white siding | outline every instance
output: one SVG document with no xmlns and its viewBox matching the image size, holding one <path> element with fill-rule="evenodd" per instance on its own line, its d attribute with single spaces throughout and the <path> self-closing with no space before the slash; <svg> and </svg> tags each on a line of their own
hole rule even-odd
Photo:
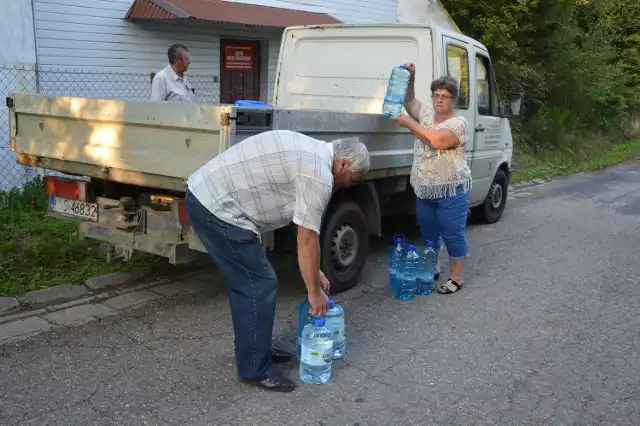
<svg viewBox="0 0 640 426">
<path fill-rule="evenodd" d="M 277 52 L 282 31 L 271 28 L 249 28 L 234 24 L 221 24 L 199 21 L 130 22 L 123 18 L 133 0 L 35 0 L 36 29 L 39 61 L 41 68 L 53 70 L 45 73 L 41 79 L 44 93 L 55 93 L 61 86 L 63 94 L 82 96 L 144 98 L 149 87 L 149 73 L 158 71 L 167 65 L 166 49 L 172 44 L 178 42 L 189 46 L 192 61 L 189 74 L 202 101 L 217 102 L 217 85 L 213 79 L 220 76 L 220 37 L 242 39 L 263 40 L 263 48 Z M 74 81 L 62 81 L 61 73 L 56 73 L 56 69 L 81 70 L 90 74 L 77 74 Z M 267 76 L 271 81 L 275 73 L 276 60 L 270 58 Z M 127 73 L 119 76 L 96 76 L 95 72 Z M 127 90 L 127 83 L 130 87 L 130 95 L 122 96 Z"/>
<path fill-rule="evenodd" d="M 260 5 L 266 6 L 300 10 L 323 13 L 327 13 L 346 23 L 391 23 L 396 21 L 396 0 L 225 0 L 228 1 Z"/>
</svg>

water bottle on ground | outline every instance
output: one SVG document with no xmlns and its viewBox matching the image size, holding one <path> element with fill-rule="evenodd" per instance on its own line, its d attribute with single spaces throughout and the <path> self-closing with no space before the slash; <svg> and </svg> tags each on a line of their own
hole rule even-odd
<svg viewBox="0 0 640 426">
<path fill-rule="evenodd" d="M 400 271 L 399 284 L 394 292 L 394 298 L 401 300 L 412 300 L 416 291 L 416 278 L 420 260 L 420 258 L 413 245 L 408 245 L 408 252 L 404 262 Z"/>
<path fill-rule="evenodd" d="M 310 322 L 312 317 L 309 312 L 311 307 L 309 300 L 306 298 L 300 302 L 298 310 L 298 317 L 297 340 L 297 359 L 300 360 L 301 352 L 301 342 L 303 330 L 305 326 Z"/>
<path fill-rule="evenodd" d="M 397 287 L 398 278 L 398 271 L 406 256 L 406 251 L 405 236 L 402 234 L 398 234 L 393 236 L 394 240 L 394 245 L 390 251 L 389 281 L 390 288 L 393 290 L 393 288 Z"/>
<path fill-rule="evenodd" d="M 326 327 L 332 330 L 333 336 L 333 342 L 332 359 L 338 359 L 346 355 L 347 350 L 345 328 L 345 321 L 343 308 L 332 300 L 329 300 L 329 309 L 326 315 Z"/>
<path fill-rule="evenodd" d="M 409 70 L 404 66 L 397 66 L 392 71 L 382 107 L 382 115 L 389 117 L 397 117 L 401 115 L 402 108 L 404 104 L 406 93 L 411 76 Z"/>
<path fill-rule="evenodd" d="M 300 367 L 299 371 L 300 379 L 306 383 L 313 384 L 322 384 L 327 382 L 331 379 L 332 373 L 332 357 L 333 347 L 332 330 L 327 327 L 325 317 L 312 317 L 311 322 L 305 326 L 302 333 Z"/>
<path fill-rule="evenodd" d="M 425 240 L 423 249 L 420 254 L 420 261 L 416 279 L 416 294 L 421 295 L 427 295 L 432 293 L 435 271 L 438 259 L 438 254 L 435 247 L 435 243 Z"/>
</svg>

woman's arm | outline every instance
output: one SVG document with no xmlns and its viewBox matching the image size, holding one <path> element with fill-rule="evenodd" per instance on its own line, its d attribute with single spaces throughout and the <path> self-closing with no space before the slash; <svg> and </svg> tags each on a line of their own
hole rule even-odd
<svg viewBox="0 0 640 426">
<path fill-rule="evenodd" d="M 408 129 L 423 143 L 434 149 L 439 149 L 444 150 L 453 148 L 459 146 L 462 142 L 459 137 L 454 131 L 447 128 L 435 131 L 429 130 L 421 126 L 421 125 L 411 118 L 406 116 L 401 116 L 393 119 L 400 125 Z"/>
</svg>

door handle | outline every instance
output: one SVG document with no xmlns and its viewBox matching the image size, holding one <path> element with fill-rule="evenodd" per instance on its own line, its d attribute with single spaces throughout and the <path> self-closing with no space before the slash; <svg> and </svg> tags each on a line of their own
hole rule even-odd
<svg viewBox="0 0 640 426">
<path fill-rule="evenodd" d="M 480 125 L 475 128 L 476 133 L 477 132 L 484 132 L 485 130 L 485 128 L 481 125 Z"/>
</svg>

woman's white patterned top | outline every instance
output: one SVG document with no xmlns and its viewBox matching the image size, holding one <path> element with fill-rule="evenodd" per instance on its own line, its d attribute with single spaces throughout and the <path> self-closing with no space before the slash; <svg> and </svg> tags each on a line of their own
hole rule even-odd
<svg viewBox="0 0 640 426">
<path fill-rule="evenodd" d="M 465 149 L 468 138 L 468 122 L 464 117 L 455 116 L 440 123 L 435 124 L 435 110 L 430 106 L 415 99 L 406 103 L 405 107 L 410 115 L 419 122 L 421 126 L 433 131 L 449 129 L 458 137 L 459 143 L 456 147 L 444 150 L 432 148 L 416 139 L 414 146 L 414 158 L 411 173 L 410 182 L 417 197 L 424 199 L 436 199 L 455 195 L 457 187 L 462 186 L 465 191 L 469 191 L 471 187 L 471 172 L 467 162 Z"/>
</svg>

